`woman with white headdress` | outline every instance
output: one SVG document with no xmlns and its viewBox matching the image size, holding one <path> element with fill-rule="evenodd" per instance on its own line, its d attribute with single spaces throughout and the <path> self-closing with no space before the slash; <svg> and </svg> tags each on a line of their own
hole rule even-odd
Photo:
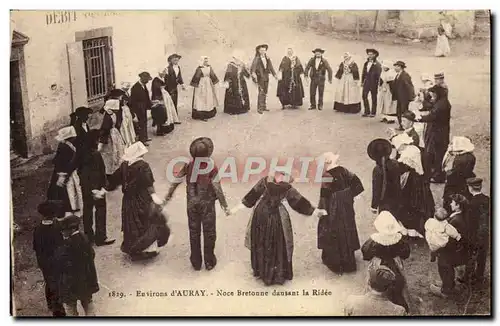
<svg viewBox="0 0 500 326">
<path fill-rule="evenodd" d="M 282 105 L 282 110 L 288 107 L 295 108 L 302 106 L 304 95 L 304 91 L 301 77 L 304 73 L 304 69 L 298 57 L 294 54 L 293 50 L 290 46 L 287 50 L 287 55 L 284 56 L 279 67 L 279 73 L 281 76 L 278 81 L 277 94 Z"/>
<path fill-rule="evenodd" d="M 174 129 L 175 125 L 180 123 L 175 106 L 170 95 L 166 89 L 166 84 L 164 81 L 166 76 L 167 68 L 164 68 L 159 70 L 158 76 L 153 79 L 151 88 L 152 92 L 152 102 L 153 106 L 151 110 L 151 114 L 153 119 L 153 123 L 157 126 L 157 135 L 162 136 L 172 132 Z"/>
<path fill-rule="evenodd" d="M 433 217 L 435 210 L 435 203 L 430 189 L 430 185 L 424 174 L 424 170 L 422 162 L 422 154 L 420 150 L 417 146 L 411 145 L 414 141 L 407 133 L 403 133 L 396 136 L 391 140 L 393 145 L 399 154 L 398 162 L 400 163 L 400 171 L 401 175 L 400 180 L 401 191 L 400 196 L 400 201 L 401 207 L 397 217 L 402 224 L 408 231 L 408 235 L 414 237 L 423 237 L 424 229 L 424 225 L 427 219 Z"/>
<path fill-rule="evenodd" d="M 139 260 L 148 259 L 154 257 L 158 254 L 158 248 L 164 246 L 168 239 L 169 231 L 166 224 L 166 220 L 157 213 L 164 201 L 156 194 L 154 186 L 154 178 L 149 164 L 142 158 L 148 151 L 142 142 L 136 142 L 125 150 L 123 157 L 123 162 L 118 169 L 108 178 L 109 184 L 105 191 L 116 189 L 121 184 L 123 193 L 122 204 L 122 223 L 123 241 L 121 245 L 121 251 L 131 256 L 131 260 Z"/>
<path fill-rule="evenodd" d="M 224 112 L 233 115 L 247 113 L 250 109 L 249 94 L 247 84 L 245 78 L 250 78 L 250 72 L 243 61 L 244 55 L 242 52 L 236 51 L 232 55 L 232 57 L 227 67 L 224 79 L 225 83 L 227 83 L 227 88 L 225 92 L 224 105 Z"/>
<path fill-rule="evenodd" d="M 382 64 L 382 72 L 380 78 L 379 90 L 378 95 L 378 106 L 377 111 L 381 113 L 383 117 L 380 122 L 394 123 L 396 121 L 397 117 L 396 101 L 393 101 L 392 89 L 391 88 L 392 83 L 395 79 L 396 73 L 393 69 L 393 63 L 383 59 Z"/>
<path fill-rule="evenodd" d="M 396 279 L 393 285 L 387 292 L 387 296 L 390 301 L 405 308 L 406 312 L 410 313 L 410 304 L 403 267 L 403 260 L 409 259 L 410 253 L 410 247 L 403 236 L 404 230 L 397 221 L 395 217 L 388 211 L 382 211 L 376 218 L 374 222 L 374 226 L 377 232 L 372 234 L 368 240 L 363 245 L 361 249 L 364 261 L 370 261 L 369 270 L 373 264 L 378 263 L 390 269 L 395 274 Z"/>
<path fill-rule="evenodd" d="M 354 203 L 354 198 L 363 192 L 364 188 L 358 176 L 338 164 L 339 155 L 330 152 L 324 153 L 320 159 L 324 166 L 324 170 L 320 193 L 320 196 L 318 208 L 327 210 L 328 215 L 321 218 L 318 224 L 318 248 L 322 250 L 322 261 L 332 272 L 339 274 L 355 272 L 357 268 L 354 252 L 360 249 L 360 245 L 355 218 Z"/>
<path fill-rule="evenodd" d="M 77 171 L 79 157 L 77 151 L 75 144 L 77 135 L 73 126 L 69 126 L 59 130 L 58 134 L 55 138 L 58 142 L 57 150 L 53 162 L 54 168 L 47 194 L 47 200 L 61 200 L 64 205 L 65 212 L 75 213 L 80 212 L 83 207 L 83 200 L 80 185 L 80 180 Z"/>
<path fill-rule="evenodd" d="M 134 121 L 137 121 L 137 119 L 130 109 L 128 103 L 130 98 L 127 91 L 130 87 L 130 83 L 122 83 L 121 88 L 112 90 L 109 95 L 109 99 L 115 99 L 120 101 L 120 109 L 122 121 L 119 130 L 125 144 L 125 147 L 128 147 L 136 141 L 136 135 L 134 127 Z"/>
<path fill-rule="evenodd" d="M 196 69 L 190 84 L 194 88 L 192 106 L 192 119 L 206 121 L 216 115 L 218 106 L 219 106 L 215 85 L 218 84 L 219 80 L 215 74 L 209 62 L 209 58 L 206 56 L 202 56 L 201 59 L 200 64 Z"/>
<path fill-rule="evenodd" d="M 123 117 L 121 108 L 120 99 L 110 98 L 105 103 L 100 112 L 102 116 L 102 123 L 100 129 L 99 143 L 98 148 L 103 158 L 105 166 L 106 174 L 110 175 L 116 171 L 122 162 L 122 158 L 125 148 L 125 142 L 119 130 L 120 130 L 123 121 Z"/>
<path fill-rule="evenodd" d="M 420 120 L 422 116 L 422 112 L 427 111 L 430 105 L 430 96 L 427 91 L 434 85 L 433 80 L 428 74 L 422 74 L 421 77 L 422 86 L 419 91 L 414 101 L 410 102 L 409 107 L 409 111 L 414 112 L 416 120 Z M 415 130 L 419 136 L 420 142 L 419 147 L 424 148 L 425 146 L 424 136 L 425 132 L 425 122 L 414 122 L 413 126 Z"/>
<path fill-rule="evenodd" d="M 343 57 L 343 61 L 340 64 L 335 77 L 338 80 L 335 93 L 334 110 L 346 113 L 359 113 L 361 110 L 361 100 L 360 79 L 360 75 L 358 65 L 354 61 L 350 53 L 346 52 Z"/>
<path fill-rule="evenodd" d="M 474 170 L 476 161 L 475 155 L 473 154 L 474 146 L 468 137 L 454 136 L 450 144 L 443 160 L 443 169 L 446 174 L 446 180 L 443 197 L 443 207 L 449 211 L 450 211 L 450 204 L 451 200 L 450 196 L 454 194 L 460 194 L 469 199 L 470 197 L 466 180 L 475 176 Z"/>
</svg>

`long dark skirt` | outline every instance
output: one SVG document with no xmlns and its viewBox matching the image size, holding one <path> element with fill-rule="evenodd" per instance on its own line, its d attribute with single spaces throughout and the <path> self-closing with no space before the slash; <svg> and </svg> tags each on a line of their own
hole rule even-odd
<svg viewBox="0 0 500 326">
<path fill-rule="evenodd" d="M 355 114 L 360 112 L 361 110 L 361 103 L 348 104 L 344 104 L 339 102 L 334 102 L 334 106 L 333 108 L 334 110 L 339 112 L 346 113 Z"/>
<path fill-rule="evenodd" d="M 249 96 L 245 86 L 243 89 L 243 93 L 240 97 L 240 94 L 234 94 L 231 89 L 227 89 L 225 93 L 224 106 L 224 113 L 231 114 L 231 115 L 247 113 L 250 109 Z"/>
<path fill-rule="evenodd" d="M 192 110 L 192 118 L 196 120 L 207 120 L 212 118 L 216 115 L 217 111 L 216 108 L 212 108 L 214 109 L 210 111 L 200 111 L 193 109 Z"/>
<path fill-rule="evenodd" d="M 152 199 L 146 191 L 139 194 L 124 194 L 122 202 L 122 221 L 123 241 L 121 247 L 122 252 L 132 255 L 139 253 L 151 245 L 157 240 L 154 232 L 148 232 L 150 225 L 149 215 Z"/>
<path fill-rule="evenodd" d="M 322 261 L 333 273 L 340 274 L 354 272 L 357 270 L 356 263 L 354 252 L 345 252 L 340 248 L 341 242 L 339 242 L 337 247 L 322 250 Z"/>
<path fill-rule="evenodd" d="M 289 82 L 287 83 L 284 82 L 278 85 L 278 95 L 280 102 L 283 106 L 287 105 L 296 106 L 302 106 L 303 104 L 304 91 L 303 90 L 302 82 L 299 80 L 297 85 L 293 87 L 290 92 L 289 86 Z"/>
<path fill-rule="evenodd" d="M 277 214 L 264 214 L 254 214 L 251 229 L 251 262 L 253 271 L 255 277 L 261 278 L 266 285 L 283 284 L 287 280 L 292 280 L 293 276 L 292 261 L 288 261 L 284 234 L 280 216 Z"/>
</svg>

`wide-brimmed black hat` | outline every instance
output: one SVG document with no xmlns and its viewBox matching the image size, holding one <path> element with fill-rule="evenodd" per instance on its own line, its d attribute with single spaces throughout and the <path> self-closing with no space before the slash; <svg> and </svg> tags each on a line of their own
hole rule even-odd
<svg viewBox="0 0 500 326">
<path fill-rule="evenodd" d="M 323 53 L 326 51 L 320 48 L 317 48 L 315 49 L 311 52 L 316 53 L 318 52 L 323 54 Z"/>
<path fill-rule="evenodd" d="M 118 89 L 112 89 L 109 94 L 109 98 L 116 99 L 117 99 L 123 96 L 127 96 L 127 94 L 124 90 Z"/>
<path fill-rule="evenodd" d="M 93 111 L 93 110 L 87 107 L 83 106 L 79 107 L 71 114 L 72 116 L 83 117 L 90 115 Z"/>
<path fill-rule="evenodd" d="M 37 209 L 39 213 L 40 214 L 45 218 L 63 217 L 65 213 L 64 210 L 64 202 L 60 200 L 48 200 L 39 204 Z"/>
<path fill-rule="evenodd" d="M 482 179 L 478 177 L 474 177 L 466 179 L 467 185 L 470 186 L 474 188 L 478 188 L 480 189 L 482 187 L 483 179 Z"/>
<path fill-rule="evenodd" d="M 376 54 L 374 55 L 378 57 L 379 55 L 379 53 L 376 49 L 372 48 L 368 48 L 367 50 L 366 48 L 366 52 L 367 54 L 372 53 Z"/>
<path fill-rule="evenodd" d="M 389 157 L 392 151 L 392 146 L 390 142 L 386 139 L 379 138 L 374 140 L 370 142 L 367 148 L 367 152 L 369 157 L 373 160 L 376 161 L 383 157 Z"/>
<path fill-rule="evenodd" d="M 394 66 L 399 66 L 404 69 L 405 67 L 406 69 L 406 66 L 405 62 L 404 62 L 400 60 L 396 61 L 393 65 Z"/>
<path fill-rule="evenodd" d="M 196 139 L 191 143 L 190 148 L 190 153 L 193 158 L 198 157 L 210 157 L 212 154 L 214 149 L 214 145 L 212 140 L 210 138 L 206 137 L 201 137 Z"/>
<path fill-rule="evenodd" d="M 138 76 L 141 78 L 145 78 L 149 80 L 152 80 L 152 78 L 149 72 L 145 71 L 143 72 L 141 72 Z"/>
<path fill-rule="evenodd" d="M 171 61 L 171 59 L 176 58 L 181 59 L 182 57 L 182 56 L 176 53 L 172 54 L 167 58 L 168 63 L 169 62 Z"/>
<path fill-rule="evenodd" d="M 256 47 L 256 51 L 259 51 L 260 48 L 265 48 L 267 51 L 269 47 L 267 44 L 261 44 L 257 46 Z"/>
</svg>

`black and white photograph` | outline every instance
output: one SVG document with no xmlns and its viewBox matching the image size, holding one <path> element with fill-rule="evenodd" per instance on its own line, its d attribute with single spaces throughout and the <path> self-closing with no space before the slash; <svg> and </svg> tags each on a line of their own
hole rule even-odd
<svg viewBox="0 0 500 326">
<path fill-rule="evenodd" d="M 10 205 L 10 314 L 14 317 L 353 317 L 492 316 L 492 139 L 492 11 L 482 10 L 202 10 L 184 10 L 10 10 L 10 198 L 3 196 Z"/>
</svg>

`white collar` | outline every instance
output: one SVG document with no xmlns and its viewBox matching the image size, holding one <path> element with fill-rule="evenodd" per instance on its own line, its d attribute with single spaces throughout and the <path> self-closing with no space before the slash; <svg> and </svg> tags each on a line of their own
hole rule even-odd
<svg viewBox="0 0 500 326">
<path fill-rule="evenodd" d="M 143 160 L 143 158 L 141 157 L 137 157 L 139 158 L 130 159 L 132 160 L 126 161 L 128 162 L 128 166 L 129 166 L 138 161 Z"/>
<path fill-rule="evenodd" d="M 398 233 L 391 234 L 379 233 L 375 233 L 370 236 L 371 239 L 377 243 L 384 246 L 388 246 L 393 245 L 399 242 L 402 238 L 402 234 L 398 232 Z"/>
<path fill-rule="evenodd" d="M 41 223 L 43 225 L 52 225 L 53 223 L 53 221 L 51 220 L 42 220 Z"/>
<path fill-rule="evenodd" d="M 482 194 L 482 191 L 470 191 L 471 195 L 474 196 Z"/>
<path fill-rule="evenodd" d="M 452 212 L 449 217 L 448 219 L 452 217 L 457 215 L 462 214 L 462 211 L 457 211 L 459 212 Z"/>
</svg>

